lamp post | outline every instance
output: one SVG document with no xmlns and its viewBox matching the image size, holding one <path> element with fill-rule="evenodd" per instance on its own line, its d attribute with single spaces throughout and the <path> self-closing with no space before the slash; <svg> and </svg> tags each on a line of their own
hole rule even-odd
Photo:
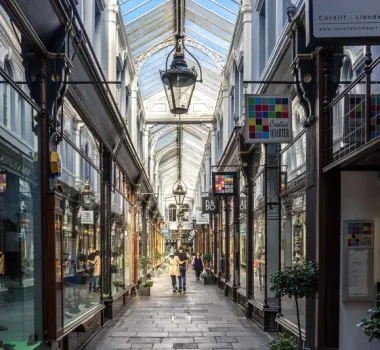
<svg viewBox="0 0 380 350">
<path fill-rule="evenodd" d="M 84 185 L 85 185 L 83 190 L 82 193 L 83 204 L 88 208 L 91 204 L 93 200 L 94 196 L 94 192 L 91 188 L 88 180 L 85 180 Z"/>
</svg>

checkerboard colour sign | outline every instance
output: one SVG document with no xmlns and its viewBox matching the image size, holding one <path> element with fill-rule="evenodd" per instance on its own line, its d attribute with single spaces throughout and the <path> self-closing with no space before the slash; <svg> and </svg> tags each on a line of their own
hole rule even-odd
<svg viewBox="0 0 380 350">
<path fill-rule="evenodd" d="M 224 173 L 213 173 L 213 192 L 214 196 L 234 196 L 235 194 L 237 177 L 235 172 L 228 172 Z"/>
<path fill-rule="evenodd" d="M 291 99 L 287 96 L 246 95 L 246 113 L 245 136 L 245 141 L 249 143 L 288 143 L 292 140 L 291 117 Z"/>
<path fill-rule="evenodd" d="M 0 193 L 5 193 L 6 191 L 6 184 L 7 186 L 6 178 L 6 174 L 0 174 Z"/>
<path fill-rule="evenodd" d="M 347 224 L 346 240 L 346 244 L 348 248 L 368 248 L 372 246 L 373 234 L 373 222 L 357 221 L 349 221 Z"/>
</svg>

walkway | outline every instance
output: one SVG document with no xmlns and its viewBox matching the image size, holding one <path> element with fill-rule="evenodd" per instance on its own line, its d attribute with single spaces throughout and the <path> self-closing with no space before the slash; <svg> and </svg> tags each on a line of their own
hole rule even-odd
<svg viewBox="0 0 380 350">
<path fill-rule="evenodd" d="M 172 292 L 170 278 L 167 274 L 155 280 L 155 284 L 151 289 L 151 297 L 135 297 L 122 312 L 104 328 L 90 343 L 84 350 L 138 349 L 268 349 L 269 337 L 256 326 L 251 320 L 247 320 L 236 304 L 221 294 L 216 286 L 203 286 L 203 282 L 196 282 L 192 270 L 188 275 L 187 292 L 181 294 Z"/>
</svg>

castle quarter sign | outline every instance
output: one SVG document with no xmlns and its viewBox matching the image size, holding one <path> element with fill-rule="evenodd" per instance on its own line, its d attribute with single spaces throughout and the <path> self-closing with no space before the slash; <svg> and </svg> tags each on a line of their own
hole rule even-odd
<svg viewBox="0 0 380 350">
<path fill-rule="evenodd" d="M 321 43 L 333 43 L 337 41 L 342 45 L 348 44 L 357 45 L 373 44 L 380 43 L 380 5 L 379 0 L 333 0 L 306 0 L 306 10 L 307 32 L 308 42 L 316 44 Z"/>
</svg>

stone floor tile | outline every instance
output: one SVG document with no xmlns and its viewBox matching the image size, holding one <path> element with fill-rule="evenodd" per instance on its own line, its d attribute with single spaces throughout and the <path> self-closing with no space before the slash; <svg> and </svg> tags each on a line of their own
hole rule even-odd
<svg viewBox="0 0 380 350">
<path fill-rule="evenodd" d="M 129 303 L 127 307 L 123 310 L 101 330 L 87 346 L 84 350 L 149 349 L 241 349 L 268 349 L 270 338 L 249 320 L 245 319 L 243 313 L 239 310 L 237 305 L 228 298 L 224 297 L 215 286 L 204 286 L 192 280 L 191 276 L 188 280 L 188 292 L 180 294 L 171 292 L 170 280 L 167 275 L 155 280 L 150 297 L 136 297 Z"/>
</svg>

